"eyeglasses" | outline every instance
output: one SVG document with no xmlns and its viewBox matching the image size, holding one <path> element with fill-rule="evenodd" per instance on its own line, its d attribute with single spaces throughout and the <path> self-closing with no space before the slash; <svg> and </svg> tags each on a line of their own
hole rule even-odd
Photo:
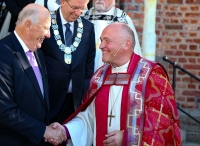
<svg viewBox="0 0 200 146">
<path fill-rule="evenodd" d="M 69 0 L 66 0 L 66 1 L 72 10 L 76 11 L 79 10 L 82 12 L 85 8 L 86 7 L 82 7 L 80 8 L 81 7 L 71 6 L 68 1 Z"/>
</svg>

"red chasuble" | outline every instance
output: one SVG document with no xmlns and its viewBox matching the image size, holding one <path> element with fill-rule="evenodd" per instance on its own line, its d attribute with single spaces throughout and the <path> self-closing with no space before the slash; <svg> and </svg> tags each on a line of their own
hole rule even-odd
<svg viewBox="0 0 200 146">
<path fill-rule="evenodd" d="M 179 118 L 173 91 L 168 79 L 165 69 L 160 65 L 156 63 L 146 60 L 135 54 L 133 54 L 130 61 L 127 72 L 126 74 L 111 74 L 111 65 L 106 65 L 97 70 L 91 79 L 89 88 L 84 98 L 83 103 L 79 109 L 68 119 L 65 122 L 65 123 L 71 119 L 79 112 L 84 109 L 95 99 L 96 131 L 96 146 L 102 146 L 105 139 L 105 135 L 107 134 L 108 116 L 108 104 L 109 90 L 111 85 L 122 85 L 124 86 L 122 94 L 121 112 L 120 121 L 120 130 L 124 130 L 123 145 L 124 146 L 181 146 L 181 139 Z"/>
</svg>

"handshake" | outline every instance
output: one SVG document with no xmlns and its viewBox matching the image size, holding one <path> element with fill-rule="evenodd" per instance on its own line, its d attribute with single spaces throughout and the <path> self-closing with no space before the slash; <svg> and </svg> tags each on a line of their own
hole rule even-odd
<svg viewBox="0 0 200 146">
<path fill-rule="evenodd" d="M 58 145 L 66 141 L 67 139 L 66 131 L 64 127 L 58 123 L 56 122 L 54 123 L 53 123 L 48 126 L 46 126 L 46 129 L 43 137 L 44 137 L 45 142 L 48 142 L 54 145 Z"/>
</svg>

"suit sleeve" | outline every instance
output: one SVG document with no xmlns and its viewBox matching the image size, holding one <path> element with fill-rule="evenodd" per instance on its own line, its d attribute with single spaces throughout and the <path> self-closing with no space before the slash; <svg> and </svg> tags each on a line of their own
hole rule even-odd
<svg viewBox="0 0 200 146">
<path fill-rule="evenodd" d="M 84 96 L 84 94 L 87 90 L 90 79 L 94 72 L 94 66 L 95 54 L 96 50 L 95 43 L 94 25 L 92 23 L 91 27 L 92 26 L 90 34 L 90 43 L 89 50 L 87 56 L 85 70 L 84 86 L 83 94 Z"/>
<path fill-rule="evenodd" d="M 18 134 L 21 135 L 34 143 L 39 144 L 43 138 L 44 133 L 47 126 L 43 123 L 30 116 L 24 112 L 21 111 L 18 107 L 17 102 L 16 104 L 15 93 L 16 88 L 14 85 L 14 78 L 16 78 L 15 74 L 15 70 L 13 69 L 15 64 L 14 61 L 17 61 L 13 58 L 16 58 L 12 51 L 4 46 L 0 45 L 0 125 L 1 125 L 13 132 Z M 27 96 L 27 101 L 29 95 L 19 95 L 22 96 Z"/>
</svg>

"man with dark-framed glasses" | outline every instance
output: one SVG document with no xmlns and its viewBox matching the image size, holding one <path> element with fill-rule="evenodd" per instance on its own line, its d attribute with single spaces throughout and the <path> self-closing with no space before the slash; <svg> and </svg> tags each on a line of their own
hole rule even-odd
<svg viewBox="0 0 200 146">
<path fill-rule="evenodd" d="M 49 12 L 51 13 L 51 27 L 50 29 L 51 35 L 50 39 L 46 39 L 43 44 L 41 49 L 43 50 L 45 57 L 46 61 L 49 84 L 50 106 L 50 122 L 57 122 L 61 123 L 73 113 L 79 106 L 81 102 L 83 96 L 88 86 L 89 80 L 94 71 L 95 45 L 95 41 L 94 28 L 93 24 L 84 18 L 80 17 L 83 11 L 87 7 L 88 0 L 60 0 L 61 7 L 57 9 L 59 10 Z"/>
</svg>

